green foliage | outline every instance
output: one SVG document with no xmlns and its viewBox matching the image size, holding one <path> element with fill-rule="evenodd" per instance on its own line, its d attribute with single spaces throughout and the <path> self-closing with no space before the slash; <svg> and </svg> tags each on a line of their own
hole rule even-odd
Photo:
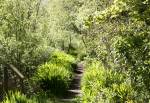
<svg viewBox="0 0 150 103">
<path fill-rule="evenodd" d="M 48 29 L 49 27 L 48 37 L 47 35 L 49 42 L 49 44 L 53 47 L 58 48 L 67 52 L 71 49 L 71 47 L 70 45 L 78 44 L 80 40 L 78 35 L 77 34 L 73 24 L 74 20 L 74 16 L 73 16 L 75 12 L 74 9 L 75 7 L 76 9 L 76 5 L 72 4 L 74 3 L 74 1 L 66 0 L 68 1 L 64 0 L 58 0 L 60 1 L 55 0 L 51 0 L 48 8 L 49 12 L 48 10 L 49 16 L 49 24 Z M 72 9 L 74 11 L 69 11 Z"/>
<path fill-rule="evenodd" d="M 81 22 L 86 21 L 82 24 L 82 28 L 81 32 L 83 32 L 82 37 L 83 35 L 84 44 L 86 44 L 87 53 L 88 53 L 90 57 L 95 58 L 101 61 L 104 66 L 104 68 L 111 69 L 113 72 L 116 71 L 123 73 L 126 73 L 129 78 L 131 82 L 131 86 L 134 90 L 138 92 L 137 96 L 139 97 L 135 99 L 140 98 L 142 102 L 146 102 L 149 101 L 149 80 L 149 73 L 150 63 L 149 65 L 150 58 L 149 54 L 150 48 L 149 43 L 150 45 L 149 26 L 149 0 L 114 0 L 111 4 L 106 6 L 105 8 L 97 10 L 96 9 L 94 13 L 91 12 L 87 14 L 90 14 L 84 18 L 86 19 Z M 88 5 L 83 5 L 86 6 Z"/>
<path fill-rule="evenodd" d="M 130 102 L 134 100 L 134 93 L 133 89 L 130 84 L 130 81 L 127 81 L 126 75 L 121 73 L 114 72 L 110 70 L 105 70 L 103 66 L 98 62 L 94 62 L 91 64 L 87 64 L 89 65 L 86 69 L 82 82 L 82 87 L 83 97 L 80 99 L 84 102 L 82 103 L 104 103 L 108 102 L 115 103 L 117 102 L 118 103 Z"/>
<path fill-rule="evenodd" d="M 63 52 L 59 51 L 54 51 L 56 52 L 53 52 L 49 62 L 40 66 L 39 67 L 36 74 L 34 78 L 36 82 L 36 84 L 39 84 L 41 89 L 44 90 L 44 91 L 57 96 L 62 96 L 60 95 L 65 94 L 66 91 L 69 86 L 71 78 L 72 78 L 73 74 L 73 68 L 72 66 L 75 61 L 75 59 L 70 55 L 68 55 Z"/>
<path fill-rule="evenodd" d="M 71 74 L 69 70 L 68 72 L 64 67 L 57 66 L 56 64 L 46 64 L 40 67 L 39 68 L 37 72 L 38 74 L 37 73 L 38 77 L 37 75 L 38 81 L 39 83 L 41 88 L 45 91 L 47 91 L 53 94 L 58 95 L 62 94 L 67 89 L 69 84 L 68 83 L 68 82 L 70 79 Z"/>
<path fill-rule="evenodd" d="M 48 89 L 56 94 L 57 89 L 61 91 L 59 86 L 62 85 L 62 88 L 66 89 L 72 76 L 72 69 L 75 65 L 75 60 L 73 56 L 77 57 L 80 60 L 85 59 L 84 56 L 100 61 L 102 64 L 95 62 L 87 66 L 87 70 L 83 78 L 82 89 L 84 95 L 82 99 L 86 103 L 92 102 L 96 103 L 115 102 L 120 103 L 127 102 L 132 103 L 141 102 L 148 103 L 150 98 L 150 31 L 150 0 L 48 0 L 1 0 L 0 4 L 0 72 L 3 76 L 1 72 L 6 63 L 14 64 L 23 74 L 28 77 L 32 76 L 38 65 L 43 64 L 44 65 L 39 66 L 36 77 L 37 83 L 41 84 L 42 87 Z M 52 52 L 53 48 L 62 50 L 71 55 L 67 55 L 63 52 L 58 51 Z M 52 90 L 49 88 L 53 88 L 57 84 L 58 87 Z M 48 63 L 42 64 L 46 61 Z"/>
<path fill-rule="evenodd" d="M 132 82 L 133 87 L 140 92 L 146 91 L 145 92 L 145 98 L 149 98 L 146 96 L 148 91 L 148 93 L 150 92 L 149 85 L 150 87 L 149 80 L 149 70 L 150 64 L 149 62 L 150 58 L 149 53 L 150 47 L 149 42 L 150 44 L 149 37 L 149 28 L 146 27 L 141 24 L 137 24 L 139 23 L 137 21 L 136 23 L 139 27 L 134 28 L 133 25 L 130 25 L 130 26 L 127 33 L 126 30 L 123 33 L 122 31 L 121 39 L 119 39 L 116 45 L 117 50 L 120 55 L 121 58 L 124 58 L 124 61 L 126 61 L 126 65 L 128 66 L 128 71 L 130 75 Z M 137 32 L 135 30 L 136 28 Z M 144 94 L 143 92 L 142 94 Z"/>
<path fill-rule="evenodd" d="M 30 98 L 18 91 L 13 92 L 11 91 L 10 91 L 2 102 L 3 103 L 59 103 L 58 99 L 57 99 L 53 97 L 49 98 L 47 95 L 42 92 L 39 94 L 34 95 L 33 97 L 33 94 Z"/>
<path fill-rule="evenodd" d="M 23 94 L 19 92 L 9 92 L 7 96 L 3 102 L 1 103 L 36 103 L 38 102 L 34 99 L 29 99 Z"/>
<path fill-rule="evenodd" d="M 0 51 L 0 62 L 3 66 L 4 65 L 8 63 L 15 65 L 24 75 L 24 71 L 29 77 L 28 73 L 29 69 L 34 70 L 37 66 L 37 65 L 42 63 L 47 60 L 48 50 L 49 46 L 47 44 L 46 38 L 43 38 L 46 36 L 44 36 L 47 31 L 47 29 L 45 29 L 46 23 L 43 22 L 47 19 L 47 15 L 46 8 L 42 7 L 42 3 L 38 0 L 25 0 L 27 1 L 21 0 L 5 0 L 0 2 Z M 45 10 L 44 12 L 41 10 Z"/>
<path fill-rule="evenodd" d="M 51 55 L 49 61 L 51 63 L 57 64 L 59 66 L 66 67 L 64 68 L 69 68 L 70 69 L 73 63 L 74 65 L 75 61 L 75 58 L 71 55 L 64 53 L 66 52 L 60 51 L 56 50 L 58 51 L 54 51 Z"/>
</svg>

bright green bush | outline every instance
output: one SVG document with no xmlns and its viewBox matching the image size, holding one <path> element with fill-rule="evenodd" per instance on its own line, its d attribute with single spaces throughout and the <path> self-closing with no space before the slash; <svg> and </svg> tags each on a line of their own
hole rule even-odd
<svg viewBox="0 0 150 103">
<path fill-rule="evenodd" d="M 71 67 L 75 62 L 75 58 L 74 57 L 70 55 L 65 53 L 66 52 L 60 51 L 56 50 L 58 51 L 54 51 L 51 55 L 49 63 L 53 63 L 58 65 L 56 66 L 61 66 L 62 68 L 62 66 L 70 70 L 71 70 L 72 67 Z"/>
<path fill-rule="evenodd" d="M 57 99 L 53 97 L 49 98 L 47 95 L 42 92 L 40 94 L 32 95 L 32 97 L 28 97 L 20 92 L 18 91 L 14 92 L 10 91 L 5 98 L 2 103 L 59 103 L 58 99 Z"/>
<path fill-rule="evenodd" d="M 37 72 L 38 74 L 37 73 L 38 77 L 37 75 L 38 81 L 39 83 L 41 88 L 45 91 L 47 91 L 51 93 L 56 95 L 64 92 L 68 87 L 71 76 L 71 72 L 66 69 L 63 67 L 58 66 L 55 64 L 47 64 L 40 66 Z"/>
<path fill-rule="evenodd" d="M 73 75 L 73 70 L 72 66 L 75 60 L 72 56 L 65 54 L 64 52 L 56 51 L 57 52 L 53 52 L 52 54 L 49 62 L 40 66 L 39 67 L 36 74 L 34 78 L 35 78 L 36 84 L 37 82 L 40 86 L 40 87 L 42 90 L 47 92 L 53 95 L 60 96 L 65 93 L 66 89 L 69 87 L 70 81 Z"/>
<path fill-rule="evenodd" d="M 20 93 L 21 92 L 9 92 L 7 96 L 2 103 L 39 103 L 34 99 L 28 99 L 25 95 Z"/>
<path fill-rule="evenodd" d="M 83 77 L 82 83 L 82 87 L 83 97 L 80 99 L 84 102 L 82 103 L 107 103 L 105 102 L 112 103 L 122 103 L 132 101 L 134 96 L 133 97 L 134 93 L 129 81 L 125 78 L 125 74 L 121 74 L 114 72 L 113 71 L 104 69 L 104 67 L 98 62 L 93 62 L 91 65 L 90 63 L 88 67 L 87 65 L 87 69 Z"/>
</svg>

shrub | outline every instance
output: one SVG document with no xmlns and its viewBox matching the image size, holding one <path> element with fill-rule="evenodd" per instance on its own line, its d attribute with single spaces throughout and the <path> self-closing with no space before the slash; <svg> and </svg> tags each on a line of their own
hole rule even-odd
<svg viewBox="0 0 150 103">
<path fill-rule="evenodd" d="M 105 102 L 112 103 L 121 103 L 128 102 L 134 100 L 134 92 L 131 86 L 129 81 L 127 81 L 125 74 L 117 73 L 113 71 L 104 69 L 104 67 L 98 62 L 94 62 L 88 65 L 86 70 L 82 80 L 82 87 L 83 97 L 80 99 L 85 103 L 107 103 Z"/>
<path fill-rule="evenodd" d="M 70 82 L 71 78 L 72 80 L 73 73 L 72 66 L 75 62 L 74 63 L 75 59 L 70 55 L 68 55 L 63 52 L 59 51 L 55 51 L 57 52 L 53 52 L 52 54 L 49 62 L 44 64 L 40 66 L 39 67 L 36 74 L 34 78 L 35 78 L 36 83 L 38 83 L 39 84 L 41 89 L 46 92 L 56 96 L 60 96 L 65 93 L 65 92 L 69 86 Z"/>
<path fill-rule="evenodd" d="M 56 95 L 64 93 L 64 92 L 68 87 L 69 84 L 68 83 L 70 80 L 71 74 L 72 73 L 63 67 L 58 66 L 55 64 L 46 64 L 41 66 L 40 66 L 37 72 L 38 83 L 39 83 L 41 88 L 45 91 L 47 91 L 51 93 Z"/>
<path fill-rule="evenodd" d="M 65 53 L 66 52 L 60 51 L 56 50 L 58 51 L 54 51 L 51 56 L 50 59 L 50 61 L 48 62 L 56 64 L 59 66 L 62 66 L 66 68 L 71 70 L 72 66 L 72 64 L 76 63 L 75 62 L 75 58 L 74 57 L 70 55 Z"/>
<path fill-rule="evenodd" d="M 23 94 L 19 92 L 9 92 L 7 96 L 2 103 L 36 103 L 38 102 L 34 99 L 29 99 Z"/>
<path fill-rule="evenodd" d="M 7 95 L 5 99 L 4 99 L 2 103 L 59 103 L 58 99 L 57 99 L 53 97 L 50 98 L 48 97 L 47 96 L 45 93 L 41 92 L 40 94 L 32 95 L 33 96 L 29 98 L 25 95 L 18 91 L 14 92 L 10 91 Z"/>
</svg>

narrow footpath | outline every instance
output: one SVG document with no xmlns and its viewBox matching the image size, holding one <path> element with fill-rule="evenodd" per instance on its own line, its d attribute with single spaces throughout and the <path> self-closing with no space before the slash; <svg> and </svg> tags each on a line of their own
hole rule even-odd
<svg viewBox="0 0 150 103">
<path fill-rule="evenodd" d="M 82 96 L 81 89 L 81 79 L 83 75 L 84 69 L 83 64 L 82 63 L 78 63 L 77 66 L 74 71 L 74 75 L 73 80 L 72 80 L 68 90 L 67 91 L 66 95 L 65 95 L 64 99 L 61 100 L 64 102 L 72 102 L 73 101 L 75 97 L 80 96 Z"/>
</svg>

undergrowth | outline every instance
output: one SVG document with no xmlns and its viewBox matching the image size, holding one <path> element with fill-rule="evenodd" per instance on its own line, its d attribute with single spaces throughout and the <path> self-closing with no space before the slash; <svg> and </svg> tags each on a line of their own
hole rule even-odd
<svg viewBox="0 0 150 103">
<path fill-rule="evenodd" d="M 82 89 L 83 97 L 80 98 L 82 102 L 83 103 L 126 103 L 134 103 L 134 97 L 135 92 L 131 86 L 130 82 L 127 77 L 126 74 L 120 73 L 115 72 L 111 70 L 106 70 L 99 62 L 95 61 L 96 62 L 88 63 L 87 67 L 86 65 L 86 70 L 83 77 L 82 82 Z"/>
<path fill-rule="evenodd" d="M 65 53 L 61 51 L 56 51 L 54 52 L 53 52 L 48 62 L 40 66 L 39 67 L 34 77 L 35 85 L 38 84 L 40 89 L 41 90 L 45 92 L 50 95 L 60 96 L 64 95 L 70 84 L 70 82 L 73 76 L 73 70 L 75 63 L 75 58 L 72 56 Z"/>
</svg>

